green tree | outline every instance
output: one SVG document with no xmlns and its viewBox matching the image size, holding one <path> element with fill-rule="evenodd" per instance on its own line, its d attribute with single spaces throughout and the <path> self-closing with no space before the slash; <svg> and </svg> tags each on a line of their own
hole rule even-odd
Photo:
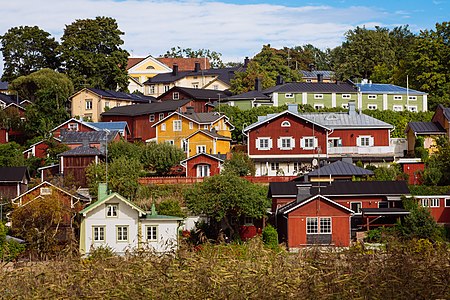
<svg viewBox="0 0 450 300">
<path fill-rule="evenodd" d="M 86 86 L 95 88 L 126 91 L 128 83 L 126 68 L 128 56 L 128 52 L 122 49 L 123 41 L 121 37 L 124 33 L 118 29 L 118 25 L 115 19 L 108 17 L 97 17 L 94 19 L 89 19 L 77 20 L 65 28 L 60 49 L 66 73 L 73 82 L 76 90 Z"/>
<path fill-rule="evenodd" d="M 158 210 L 158 214 L 171 216 L 175 216 L 179 217 L 184 218 L 186 217 L 186 213 L 184 213 L 180 205 L 180 202 L 174 199 L 167 199 L 169 200 L 165 200 L 160 203 L 159 204 L 157 210 Z"/>
<path fill-rule="evenodd" d="M 186 48 L 182 49 L 180 46 L 176 46 L 167 51 L 163 56 L 173 58 L 184 58 L 182 57 L 191 58 L 203 58 L 205 57 L 209 59 L 210 64 L 212 68 L 221 68 L 225 67 L 225 66 L 221 58 L 222 54 L 218 52 L 207 49 L 202 49 L 194 50 L 190 48 Z"/>
<path fill-rule="evenodd" d="M 433 155 L 429 158 L 426 167 L 423 173 L 423 178 L 425 183 L 431 185 L 450 185 L 450 143 L 448 138 L 439 138 L 437 141 L 438 152 Z"/>
<path fill-rule="evenodd" d="M 266 216 L 266 211 L 270 204 L 270 200 L 267 197 L 267 190 L 265 187 L 253 184 L 246 180 L 236 176 L 230 175 L 217 175 L 215 176 L 206 178 L 204 182 L 196 184 L 190 189 L 187 190 L 185 194 L 186 203 L 191 212 L 195 214 L 205 214 L 217 223 L 223 221 L 226 227 L 230 232 L 230 236 L 234 236 L 238 229 L 238 224 L 232 225 L 231 219 L 243 216 L 258 218 L 262 218 Z"/>
<path fill-rule="evenodd" d="M 239 94 L 244 93 L 251 90 L 254 90 L 255 86 L 255 82 L 258 77 L 261 82 L 262 89 L 265 89 L 275 85 L 275 81 L 271 78 L 269 74 L 258 62 L 254 61 L 250 61 L 245 72 L 237 72 L 234 77 L 231 81 L 231 86 L 230 91 L 235 94 Z"/>
<path fill-rule="evenodd" d="M 58 49 L 58 42 L 48 33 L 36 26 L 31 27 L 27 26 L 11 27 L 4 35 L 0 37 L 1 46 L 0 51 L 2 51 L 4 63 L 4 71 L 1 80 L 10 82 L 18 77 L 28 75 L 43 68 L 49 68 L 55 71 L 60 65 Z"/>
<path fill-rule="evenodd" d="M 9 262 L 14 260 L 25 250 L 25 246 L 13 240 L 7 241 L 6 239 L 7 229 L 5 225 L 1 222 L 0 223 L 0 261 L 4 261 Z"/>
<path fill-rule="evenodd" d="M 155 143 L 153 142 L 148 144 L 144 147 L 141 160 L 145 168 L 148 168 L 154 171 L 159 175 L 164 175 L 170 172 L 170 169 L 174 166 L 178 165 L 186 156 L 184 152 L 179 148 L 173 145 L 166 143 Z"/>
<path fill-rule="evenodd" d="M 11 89 L 16 90 L 21 98 L 28 99 L 34 103 L 28 105 L 25 115 L 27 120 L 26 127 L 28 132 L 33 135 L 37 134 L 43 136 L 48 136 L 48 132 L 57 125 L 67 120 L 69 117 L 68 109 L 69 105 L 69 97 L 73 92 L 73 85 L 69 78 L 65 75 L 49 69 L 43 69 L 26 76 L 22 76 L 16 79 L 11 82 Z"/>
<path fill-rule="evenodd" d="M 256 169 L 253 161 L 249 157 L 246 153 L 240 152 L 233 152 L 231 158 L 225 161 L 223 167 L 224 168 L 223 173 L 229 173 L 238 176 L 245 176 L 250 175 L 254 176 Z"/>
<path fill-rule="evenodd" d="M 20 145 L 14 142 L 10 142 L 5 144 L 0 144 L 0 166 L 5 167 L 9 167 L 24 166 L 25 164 L 25 160 Z"/>
<path fill-rule="evenodd" d="M 143 144 L 135 143 L 130 143 L 124 140 L 119 140 L 121 141 L 117 141 L 109 143 L 108 144 L 108 159 L 109 161 L 113 161 L 123 156 L 134 159 L 141 160 L 141 158 L 144 146 Z"/>
</svg>

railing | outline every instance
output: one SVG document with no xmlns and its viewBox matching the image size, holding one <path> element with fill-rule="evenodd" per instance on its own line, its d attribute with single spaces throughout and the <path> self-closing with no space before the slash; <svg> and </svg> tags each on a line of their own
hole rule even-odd
<svg viewBox="0 0 450 300">
<path fill-rule="evenodd" d="M 192 184 L 200 182 L 203 182 L 204 178 L 200 177 L 143 177 L 139 179 L 139 183 L 144 185 L 157 184 L 155 185 L 162 184 Z M 288 182 L 298 177 L 296 176 L 258 176 L 260 177 L 252 176 L 243 176 L 243 178 L 253 183 L 266 183 L 275 182 Z"/>
<path fill-rule="evenodd" d="M 329 155 L 338 154 L 349 154 L 370 155 L 394 155 L 394 146 L 374 146 L 370 147 L 331 147 L 327 150 Z"/>
</svg>

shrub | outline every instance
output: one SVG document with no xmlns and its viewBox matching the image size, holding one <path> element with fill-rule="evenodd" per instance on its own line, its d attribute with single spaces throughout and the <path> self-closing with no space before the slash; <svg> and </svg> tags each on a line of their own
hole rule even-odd
<svg viewBox="0 0 450 300">
<path fill-rule="evenodd" d="M 262 234 L 262 238 L 265 245 L 270 248 L 276 250 L 279 248 L 278 239 L 278 234 L 275 228 L 270 225 L 268 225 L 263 229 Z"/>
</svg>

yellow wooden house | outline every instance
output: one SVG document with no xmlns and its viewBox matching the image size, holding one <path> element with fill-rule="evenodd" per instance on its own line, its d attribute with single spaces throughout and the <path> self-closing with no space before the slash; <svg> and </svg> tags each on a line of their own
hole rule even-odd
<svg viewBox="0 0 450 300">
<path fill-rule="evenodd" d="M 129 77 L 129 82 L 128 89 L 130 93 L 137 91 L 143 93 L 145 92 L 143 83 L 149 79 L 159 74 L 164 73 L 168 73 L 172 72 L 172 69 L 152 56 L 148 56 L 146 57 L 129 57 L 127 65 L 127 70 Z"/>
<path fill-rule="evenodd" d="M 186 112 L 182 113 L 178 112 L 173 113 L 153 125 L 156 129 L 156 141 L 159 143 L 169 143 L 178 146 L 186 152 L 187 157 L 193 156 L 199 153 L 216 154 L 225 154 L 230 152 L 231 142 L 231 131 L 235 128 L 229 121 L 228 117 L 222 114 L 216 112 L 202 113 L 195 113 L 192 108 L 188 108 Z"/>
</svg>

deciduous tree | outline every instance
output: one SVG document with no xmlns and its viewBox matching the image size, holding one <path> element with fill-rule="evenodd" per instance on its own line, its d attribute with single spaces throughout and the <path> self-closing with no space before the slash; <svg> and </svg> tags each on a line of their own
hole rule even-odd
<svg viewBox="0 0 450 300">
<path fill-rule="evenodd" d="M 209 59 L 210 64 L 212 68 L 222 68 L 225 66 L 221 58 L 222 54 L 218 52 L 207 49 L 202 49 L 194 50 L 190 48 L 186 48 L 182 49 L 180 46 L 176 46 L 167 51 L 163 56 L 165 57 L 178 58 L 184 58 L 182 57 L 191 58 L 203 58 L 205 57 Z"/>
</svg>

